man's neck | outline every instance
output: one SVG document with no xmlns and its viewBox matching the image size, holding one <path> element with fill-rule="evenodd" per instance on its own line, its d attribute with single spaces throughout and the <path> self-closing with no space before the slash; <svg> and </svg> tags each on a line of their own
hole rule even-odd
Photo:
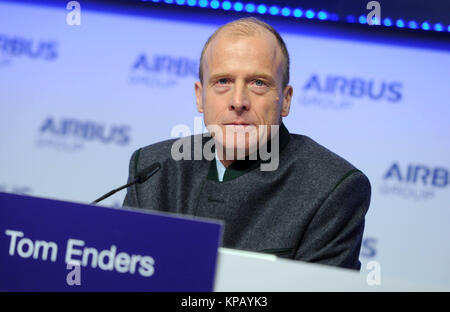
<svg viewBox="0 0 450 312">
<path fill-rule="evenodd" d="M 226 168 L 236 161 L 236 153 L 233 153 L 233 158 L 230 160 L 225 158 L 227 158 L 226 155 L 231 156 L 229 155 L 228 155 L 226 149 L 216 141 L 215 144 L 216 148 L 215 149 L 215 156 L 222 164 L 225 168 Z M 222 153 L 217 152 L 220 150 Z"/>
<path fill-rule="evenodd" d="M 225 168 L 226 168 L 232 164 L 239 160 L 245 160 L 248 156 L 248 152 L 245 153 L 245 157 L 237 159 L 237 152 L 234 152 L 233 159 L 231 160 L 226 159 L 227 157 L 225 156 L 230 156 L 225 152 L 225 148 L 223 151 L 223 155 L 219 155 L 216 148 L 216 157 L 222 164 Z"/>
<path fill-rule="evenodd" d="M 226 168 L 234 162 L 234 160 L 224 160 L 219 158 L 219 161 L 222 163 L 225 168 Z"/>
</svg>

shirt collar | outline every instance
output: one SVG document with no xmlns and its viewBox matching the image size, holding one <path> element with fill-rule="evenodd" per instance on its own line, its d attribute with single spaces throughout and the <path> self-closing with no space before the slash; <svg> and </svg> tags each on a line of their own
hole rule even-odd
<svg viewBox="0 0 450 312">
<path fill-rule="evenodd" d="M 217 153 L 217 149 L 215 152 L 215 160 L 217 171 L 217 178 L 221 183 L 223 180 L 223 179 L 226 169 L 225 167 L 219 159 Z"/>
</svg>

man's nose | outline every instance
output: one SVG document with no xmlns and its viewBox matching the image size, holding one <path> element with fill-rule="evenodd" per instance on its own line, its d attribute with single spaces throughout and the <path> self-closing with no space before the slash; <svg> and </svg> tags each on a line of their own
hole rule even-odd
<svg viewBox="0 0 450 312">
<path fill-rule="evenodd" d="M 230 101 L 229 109 L 232 110 L 236 111 L 237 113 L 241 113 L 241 112 L 250 110 L 250 102 L 247 89 L 245 83 L 236 83 L 234 87 L 233 93 L 232 97 Z"/>
</svg>

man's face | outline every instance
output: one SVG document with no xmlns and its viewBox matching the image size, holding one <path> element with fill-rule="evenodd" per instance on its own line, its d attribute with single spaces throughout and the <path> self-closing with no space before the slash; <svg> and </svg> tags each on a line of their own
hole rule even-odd
<svg viewBox="0 0 450 312">
<path fill-rule="evenodd" d="M 196 82 L 195 88 L 198 111 L 204 114 L 205 126 L 216 125 L 221 128 L 223 136 L 214 136 L 216 143 L 226 148 L 243 149 L 248 153 L 250 146 L 249 138 L 253 135 L 260 141 L 262 134 L 258 130 L 258 125 L 279 125 L 282 117 L 288 116 L 293 87 L 288 86 L 282 90 L 283 56 L 275 38 L 272 34 L 264 30 L 252 36 L 243 36 L 233 37 L 224 30 L 210 42 L 204 55 L 203 78 L 203 84 Z M 236 133 L 249 133 L 244 141 L 236 140 Z M 226 137 L 227 130 L 235 134 L 235 138 Z M 267 127 L 269 131 L 267 138 L 270 138 L 270 127 Z M 234 147 L 230 146 L 230 142 L 234 142 Z"/>
</svg>

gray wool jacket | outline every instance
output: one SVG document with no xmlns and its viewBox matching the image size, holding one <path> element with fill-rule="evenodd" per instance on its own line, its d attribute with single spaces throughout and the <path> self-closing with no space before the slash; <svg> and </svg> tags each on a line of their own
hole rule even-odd
<svg viewBox="0 0 450 312">
<path fill-rule="evenodd" d="M 123 205 L 133 207 L 185 214 L 216 219 L 224 222 L 222 247 L 271 253 L 281 257 L 359 270 L 361 265 L 359 257 L 364 227 L 365 215 L 370 204 L 371 188 L 368 178 L 348 162 L 306 136 L 289 133 L 283 123 L 280 128 L 280 149 L 278 170 L 264 172 L 259 169 L 261 160 L 238 160 L 227 168 L 222 182 L 218 181 L 215 160 L 174 160 L 171 156 L 172 144 L 177 140 L 169 140 L 150 145 L 134 152 L 130 160 L 129 173 L 129 181 L 133 180 L 137 172 L 156 162 L 160 162 L 162 168 L 146 182 L 129 187 Z M 206 139 L 201 137 L 202 143 L 206 144 Z M 194 141 L 197 136 L 187 137 Z"/>
</svg>

